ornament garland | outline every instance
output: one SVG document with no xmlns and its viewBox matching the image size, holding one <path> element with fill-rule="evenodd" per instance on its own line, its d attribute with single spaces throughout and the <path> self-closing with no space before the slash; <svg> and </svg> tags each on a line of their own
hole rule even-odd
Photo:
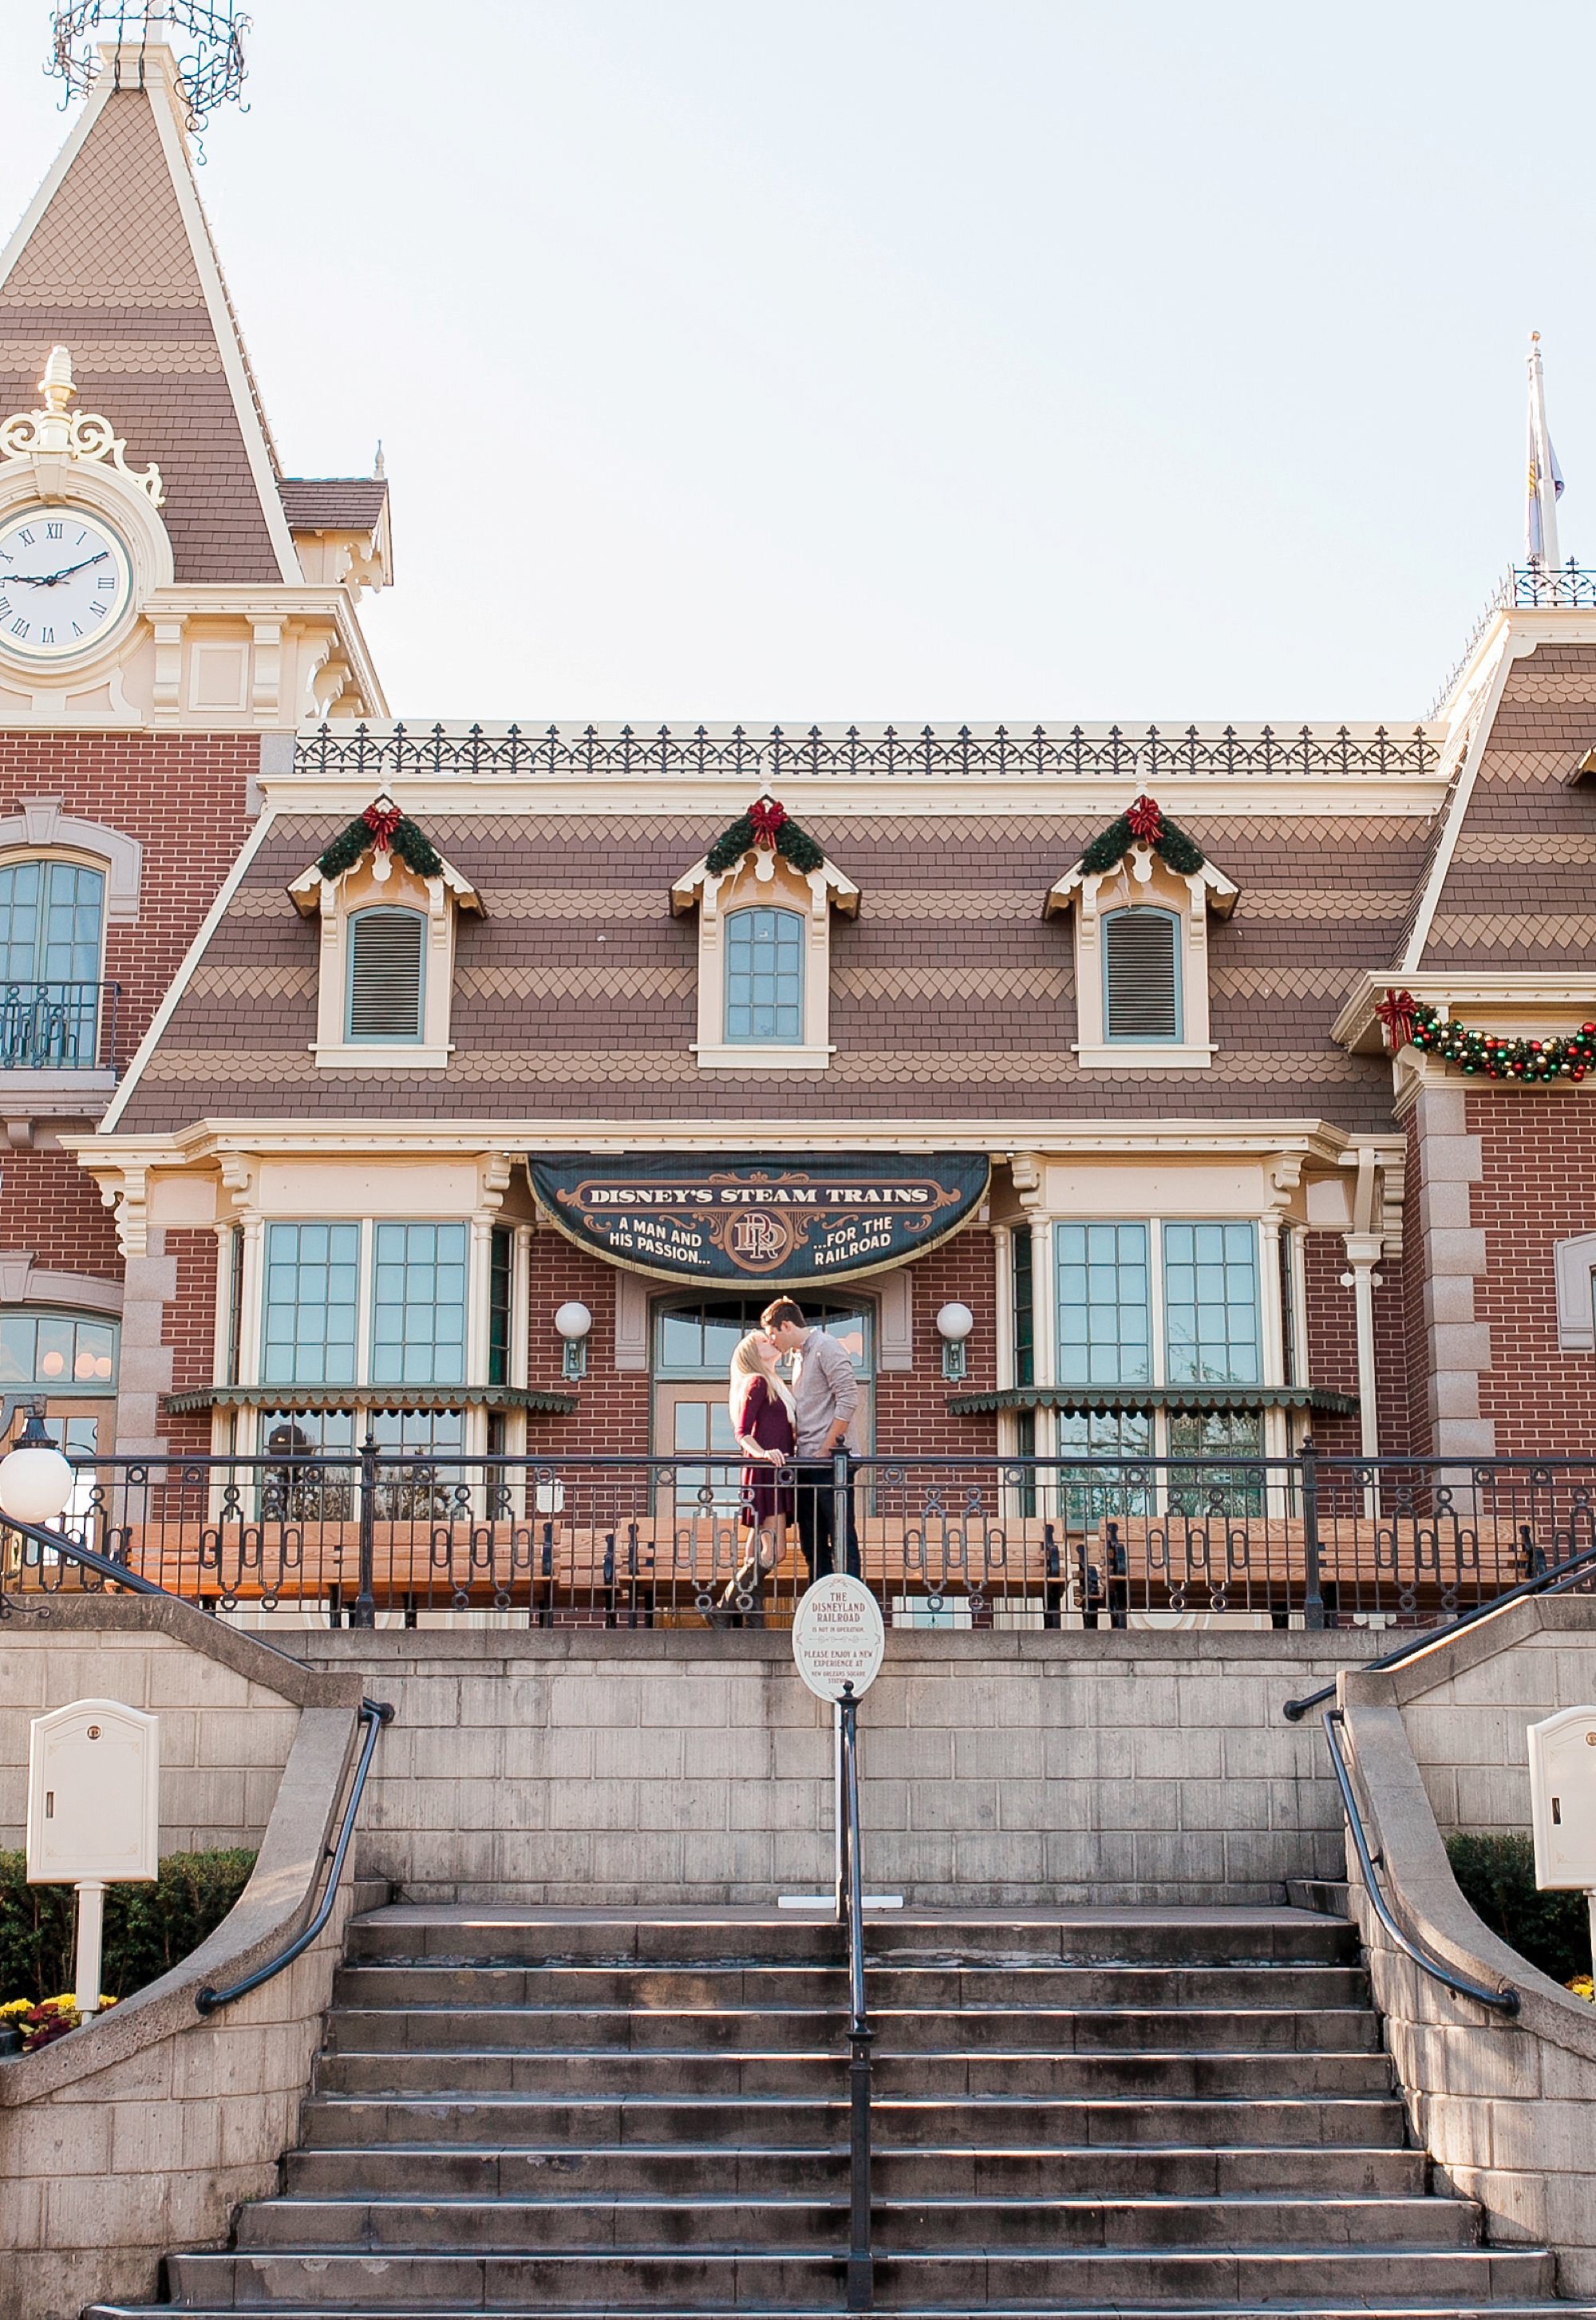
<svg viewBox="0 0 1596 2320">
<path fill-rule="evenodd" d="M 1090 875 L 1103 875 L 1112 870 L 1138 842 L 1145 843 L 1178 875 L 1192 875 L 1204 866 L 1205 856 L 1192 838 L 1165 817 L 1156 801 L 1144 793 L 1084 850 L 1077 867 Z"/>
<path fill-rule="evenodd" d="M 1483 1075 L 1491 1079 L 1545 1082 L 1564 1078 L 1581 1082 L 1596 1065 L 1596 1021 L 1587 1021 L 1572 1034 L 1536 1039 L 1490 1035 L 1453 1017 L 1444 1020 L 1436 1006 L 1415 1000 L 1410 992 L 1389 991 L 1375 1010 L 1393 1050 L 1408 1044 L 1442 1062 L 1455 1065 L 1466 1075 Z"/>
<path fill-rule="evenodd" d="M 821 868 L 826 858 L 821 845 L 793 821 L 778 801 L 763 797 L 721 835 L 706 856 L 706 867 L 712 875 L 721 875 L 732 867 L 755 847 L 775 851 L 802 875 Z"/>
<path fill-rule="evenodd" d="M 376 800 L 328 846 L 315 865 L 322 877 L 332 882 L 354 867 L 372 847 L 382 852 L 392 851 L 417 876 L 427 879 L 441 873 L 443 860 L 420 827 L 389 800 Z"/>
</svg>

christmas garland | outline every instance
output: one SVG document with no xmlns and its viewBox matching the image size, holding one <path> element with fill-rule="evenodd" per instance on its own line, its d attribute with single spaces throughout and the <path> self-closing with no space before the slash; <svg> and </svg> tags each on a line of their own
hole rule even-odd
<svg viewBox="0 0 1596 2320">
<path fill-rule="evenodd" d="M 417 877 L 429 878 L 439 875 L 444 866 L 442 859 L 419 826 L 389 801 L 377 800 L 354 820 L 329 845 L 319 858 L 316 866 L 323 880 L 334 881 L 354 867 L 373 846 L 380 852 L 392 851 Z"/>
<path fill-rule="evenodd" d="M 1165 817 L 1155 801 L 1144 793 L 1086 848 L 1077 867 L 1090 875 L 1103 875 L 1114 869 L 1138 841 L 1148 845 L 1176 875 L 1192 875 L 1205 865 L 1205 855 L 1190 837 Z"/>
<path fill-rule="evenodd" d="M 1465 1075 L 1483 1075 L 1492 1079 L 1544 1082 L 1564 1078 L 1580 1082 L 1596 1064 L 1596 1020 L 1584 1023 L 1573 1034 L 1537 1039 L 1494 1036 L 1467 1026 L 1455 1017 L 1445 1020 L 1436 1006 L 1415 1000 L 1410 992 L 1390 991 L 1374 1010 L 1393 1051 L 1409 1044 L 1443 1062 L 1456 1065 Z"/>
<path fill-rule="evenodd" d="M 775 800 L 761 799 L 723 833 L 707 853 L 706 866 L 711 874 L 720 875 L 731 869 L 754 847 L 771 848 L 803 875 L 822 867 L 826 859 L 821 847 L 789 818 L 784 807 Z"/>
</svg>

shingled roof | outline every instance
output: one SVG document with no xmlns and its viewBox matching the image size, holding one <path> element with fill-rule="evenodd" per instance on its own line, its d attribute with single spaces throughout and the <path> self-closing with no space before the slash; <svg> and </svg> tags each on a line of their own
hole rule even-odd
<svg viewBox="0 0 1596 2320">
<path fill-rule="evenodd" d="M 277 496 L 277 462 L 195 186 L 179 106 L 153 50 L 143 87 L 116 86 L 104 75 L 0 264 L 0 414 L 32 408 L 46 356 L 56 342 L 69 348 L 83 408 L 105 413 L 138 466 L 157 462 L 167 488 L 164 512 L 179 582 L 271 583 L 301 577 L 287 521 Z"/>
<path fill-rule="evenodd" d="M 381 520 L 389 486 L 383 476 L 322 478 L 285 477 L 278 484 L 279 495 L 290 527 L 295 531 L 322 530 L 374 531 Z"/>
</svg>

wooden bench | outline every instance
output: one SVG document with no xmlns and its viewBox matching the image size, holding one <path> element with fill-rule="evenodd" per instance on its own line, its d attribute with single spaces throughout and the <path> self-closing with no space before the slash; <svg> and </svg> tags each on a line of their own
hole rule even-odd
<svg viewBox="0 0 1596 2320">
<path fill-rule="evenodd" d="M 1120 1618 L 1132 1609 L 1265 1612 L 1277 1617 L 1301 1609 L 1310 1580 L 1306 1526 L 1301 1517 L 1202 1513 L 1108 1518 L 1080 1548 L 1079 1600 L 1086 1611 Z M 1319 1591 L 1331 1618 L 1363 1613 L 1440 1613 L 1494 1596 L 1534 1573 L 1538 1550 L 1530 1526 L 1499 1518 L 1451 1511 L 1380 1516 L 1327 1514 L 1317 1522 Z"/>
</svg>

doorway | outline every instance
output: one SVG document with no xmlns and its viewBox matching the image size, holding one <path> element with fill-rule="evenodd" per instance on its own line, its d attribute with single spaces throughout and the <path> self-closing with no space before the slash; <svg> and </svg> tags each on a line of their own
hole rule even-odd
<svg viewBox="0 0 1596 2320">
<path fill-rule="evenodd" d="M 695 1501 L 700 1510 L 733 1509 L 739 1500 L 740 1458 L 731 1427 L 728 1400 L 730 1358 L 739 1338 L 758 1326 L 759 1314 L 780 1291 L 774 1288 L 757 1295 L 708 1297 L 699 1293 L 657 1299 L 651 1316 L 652 1440 L 655 1455 L 676 1455 L 705 1462 L 677 1471 L 677 1498 Z M 861 1383 L 863 1403 L 854 1428 L 854 1447 L 865 1451 L 872 1443 L 875 1310 L 873 1299 L 800 1299 L 806 1318 L 846 1346 Z"/>
</svg>

